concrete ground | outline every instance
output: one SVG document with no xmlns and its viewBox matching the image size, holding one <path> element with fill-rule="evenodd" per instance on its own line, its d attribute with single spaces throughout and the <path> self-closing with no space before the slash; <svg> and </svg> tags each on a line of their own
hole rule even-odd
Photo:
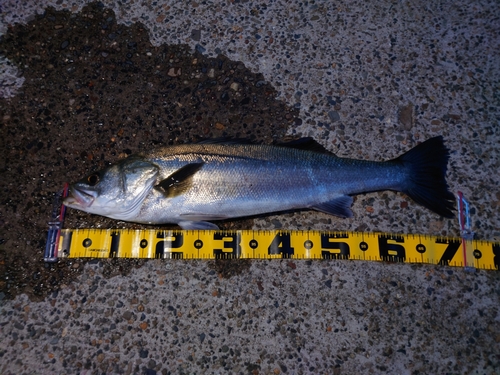
<svg viewBox="0 0 500 375">
<path fill-rule="evenodd" d="M 499 110 L 500 42 L 499 2 L 492 1 L 393 2 L 384 0 L 374 3 L 349 0 L 338 2 L 271 1 L 179 2 L 70 2 L 60 1 L 3 2 L 0 6 L 0 78 L 1 158 L 0 257 L 0 374 L 237 374 L 500 374 L 500 283 L 498 272 L 429 265 L 394 264 L 356 261 L 255 260 L 230 262 L 190 261 L 64 260 L 50 267 L 41 261 L 52 194 L 63 184 L 141 148 L 192 141 L 201 137 L 238 136 L 266 143 L 288 137 L 311 136 L 338 156 L 374 160 L 391 159 L 431 136 L 442 135 L 451 151 L 447 180 L 452 191 L 462 191 L 471 203 L 473 228 L 478 239 L 500 241 Z M 289 213 L 223 223 L 222 228 L 350 230 L 459 236 L 457 220 L 440 218 L 401 194 L 385 192 L 359 195 L 353 204 L 354 218 L 344 220 L 316 212 Z M 69 210 L 66 227 L 138 227 Z"/>
</svg>

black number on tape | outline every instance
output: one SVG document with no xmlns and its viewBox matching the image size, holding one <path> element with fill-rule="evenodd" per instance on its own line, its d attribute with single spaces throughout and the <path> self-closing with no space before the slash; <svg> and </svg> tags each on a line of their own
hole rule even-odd
<svg viewBox="0 0 500 375">
<path fill-rule="evenodd" d="M 171 253 L 173 249 L 177 249 L 183 246 L 184 241 L 184 237 L 182 232 L 167 232 L 163 231 L 157 233 L 157 238 L 164 238 L 166 240 L 160 241 L 156 244 L 155 251 L 155 258 L 165 258 L 166 253 Z M 182 252 L 176 252 L 176 258 L 182 258 Z M 169 254 L 168 258 L 174 258 L 171 254 Z"/>
<path fill-rule="evenodd" d="M 118 252 L 120 240 L 120 233 L 115 231 L 113 232 L 111 232 L 111 239 L 112 237 L 110 248 L 109 257 L 112 258 L 116 257 L 118 256 Z"/>
<path fill-rule="evenodd" d="M 461 241 L 457 240 L 447 239 L 436 239 L 436 243 L 447 244 L 449 244 L 448 245 L 443 254 L 438 264 L 441 265 L 449 265 L 451 261 L 454 257 L 461 244 Z"/>
<path fill-rule="evenodd" d="M 327 233 L 321 233 L 321 239 L 322 259 L 350 259 L 350 248 L 347 242 L 338 241 L 338 236 L 333 236 Z M 348 238 L 346 236 L 340 238 Z"/>
<path fill-rule="evenodd" d="M 223 240 L 223 249 L 214 249 L 214 255 L 216 259 L 233 259 L 241 257 L 241 235 L 237 232 L 214 232 L 214 240 Z M 224 249 L 231 249 L 231 251 L 224 251 Z"/>
<path fill-rule="evenodd" d="M 390 262 L 404 262 L 406 258 L 406 254 L 404 246 L 400 245 L 400 243 L 404 243 L 404 238 L 400 236 L 392 236 L 380 235 L 378 239 L 379 247 L 379 253 L 382 260 Z M 394 243 L 388 241 L 393 241 L 397 243 Z"/>
<path fill-rule="evenodd" d="M 497 270 L 500 270 L 500 244 L 493 244 L 492 249 L 494 255 L 493 259 L 494 265 Z"/>
<path fill-rule="evenodd" d="M 278 233 L 274 238 L 272 242 L 268 248 L 268 254 L 273 255 L 278 254 L 282 254 L 282 258 L 290 258 L 294 253 L 294 249 L 291 245 L 290 233 Z"/>
</svg>

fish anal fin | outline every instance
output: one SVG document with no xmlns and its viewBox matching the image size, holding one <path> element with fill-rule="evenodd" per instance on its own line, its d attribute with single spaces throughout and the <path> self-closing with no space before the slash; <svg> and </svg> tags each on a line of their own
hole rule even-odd
<svg viewBox="0 0 500 375">
<path fill-rule="evenodd" d="M 349 218 L 353 216 L 352 210 L 350 208 L 353 202 L 353 198 L 347 195 L 343 195 L 329 201 L 318 204 L 311 207 L 312 209 L 323 212 L 328 214 L 337 216 L 345 218 Z"/>
<path fill-rule="evenodd" d="M 169 176 L 158 183 L 154 188 L 159 191 L 162 192 L 165 197 L 170 198 L 180 195 L 187 191 L 191 187 L 192 183 L 192 177 L 200 170 L 204 163 L 191 163 L 186 165 L 179 169 Z"/>
</svg>

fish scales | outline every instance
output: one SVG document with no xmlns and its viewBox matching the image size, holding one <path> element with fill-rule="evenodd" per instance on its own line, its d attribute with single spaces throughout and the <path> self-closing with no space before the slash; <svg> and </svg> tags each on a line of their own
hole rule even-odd
<svg viewBox="0 0 500 375">
<path fill-rule="evenodd" d="M 335 180 L 348 186 L 354 182 L 366 185 L 363 181 L 357 181 L 358 176 L 367 172 L 383 173 L 382 179 L 394 178 L 401 179 L 401 169 L 393 164 L 389 165 L 385 162 L 376 162 L 335 157 L 335 155 L 318 153 L 290 148 L 261 145 L 203 145 L 203 148 L 181 146 L 178 151 L 175 146 L 159 150 L 162 155 L 157 152 L 143 155 L 160 165 L 162 161 L 183 160 L 190 162 L 201 160 L 208 162 L 232 163 L 241 162 L 254 163 L 258 166 L 262 166 L 266 168 L 285 169 L 292 172 L 301 171 L 307 171 L 309 177 L 316 179 L 323 177 L 331 182 L 333 173 L 341 171 L 342 175 L 336 175 Z M 178 155 L 186 155 L 185 160 Z M 377 175 L 371 177 L 376 181 Z M 167 156 L 167 152 L 172 155 Z"/>
<path fill-rule="evenodd" d="M 395 188 L 404 177 L 402 169 L 392 164 L 351 159 L 339 158 L 335 156 L 290 148 L 261 145 L 215 145 L 205 145 L 175 146 L 161 149 L 149 154 L 143 154 L 144 158 L 149 159 L 160 167 L 160 178 L 165 178 L 187 163 L 204 162 L 205 166 L 194 176 L 193 195 L 203 191 L 219 200 L 226 198 L 228 194 L 233 197 L 254 195 L 260 198 L 283 199 L 291 194 L 303 198 L 310 196 L 311 203 L 325 201 L 325 197 L 318 199 L 317 195 L 331 195 L 333 190 L 341 194 L 362 192 L 371 190 Z M 209 193 L 214 191 L 219 194 Z"/>
</svg>

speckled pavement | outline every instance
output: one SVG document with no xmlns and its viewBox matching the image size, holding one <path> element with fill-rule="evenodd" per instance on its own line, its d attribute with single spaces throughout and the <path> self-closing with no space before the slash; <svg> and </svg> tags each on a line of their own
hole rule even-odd
<svg viewBox="0 0 500 375">
<path fill-rule="evenodd" d="M 229 278 L 211 261 L 148 261 L 122 275 L 107 270 L 123 266 L 114 260 L 76 261 L 45 271 L 49 273 L 74 272 L 74 277 L 56 279 L 57 287 L 31 302 L 17 278 L 13 285 L 2 275 L 2 287 L 21 290 L 10 299 L 0 296 L 0 374 L 241 374 L 500 374 L 500 287 L 498 271 L 467 271 L 460 268 L 353 261 L 250 261 Z M 452 151 L 447 182 L 453 191 L 461 190 L 471 202 L 474 230 L 479 239 L 500 240 L 499 139 L 500 4 L 493 1 L 425 2 L 368 2 L 348 1 L 337 2 L 101 2 L 95 9 L 112 9 L 119 24 L 143 23 L 153 46 L 185 44 L 210 60 L 221 54 L 234 61 L 234 70 L 247 68 L 264 79 L 249 81 L 273 87 L 253 95 L 275 95 L 287 112 L 273 124 L 256 126 L 260 142 L 282 135 L 311 136 L 339 156 L 376 160 L 393 158 L 431 136 L 443 135 Z M 62 153 L 48 150 L 47 141 L 26 139 L 26 152 L 9 144 L 8 132 L 22 132 L 23 124 L 14 121 L 20 113 L 39 106 L 32 119 L 44 113 L 43 104 L 60 97 L 61 88 L 46 89 L 56 62 L 45 67 L 47 75 L 26 79 L 36 67 L 40 45 L 27 45 L 22 52 L 34 67 L 20 66 L 0 56 L 2 144 L 9 158 L 29 158 L 19 173 L 18 191 L 36 201 L 37 175 L 31 170 L 45 164 L 43 189 L 54 192 L 65 178 L 76 178 L 98 163 L 92 153 L 79 150 L 77 138 L 60 165 L 39 155 L 63 158 Z M 459 235 L 457 221 L 439 218 L 400 194 L 384 192 L 359 196 L 353 205 L 354 219 L 341 220 L 315 211 L 266 216 L 245 223 L 257 228 L 326 229 Z M 13 210 L 12 181 L 3 179 L 1 216 L 3 253 L 24 251 L 23 262 L 40 262 L 40 241 L 10 238 L 7 229 L 24 219 L 27 228 L 42 232 L 50 204 Z M 0 30 L 4 35 L 14 23 L 43 22 L 34 18 L 48 6 L 78 14 L 86 3 L 58 1 L 8 2 L 0 4 Z M 74 106 L 68 90 L 68 112 L 26 125 L 27 129 L 46 129 L 66 122 L 60 137 L 85 136 L 80 128 L 103 129 L 102 137 L 121 137 L 110 124 L 90 123 Z M 134 108 L 146 125 L 156 109 L 144 110 L 148 90 L 158 82 L 129 80 L 139 87 L 124 94 L 141 97 Z M 148 140 L 149 135 L 131 136 L 127 145 L 126 133 L 99 159 L 109 161 Z M 21 108 L 10 109 L 9 102 L 31 91 L 40 84 L 40 97 Z M 70 222 L 75 225 L 113 225 L 113 223 L 70 212 Z M 217 129 L 235 135 L 249 128 L 227 128 L 232 118 L 229 112 L 225 121 L 202 133 L 218 136 Z M 88 82 L 77 90 L 98 108 L 101 97 L 93 98 Z M 2 175 L 15 176 L 5 160 L 0 160 Z M 117 38 L 102 25 L 103 44 Z M 227 90 L 234 96 L 248 83 L 243 81 Z M 267 101 L 255 99 L 261 112 L 270 107 Z M 173 142 L 181 142 L 184 133 L 173 130 Z M 105 59 L 114 51 L 103 49 L 98 58 Z M 146 52 L 136 59 L 147 66 Z M 181 75 L 176 69 L 164 71 L 166 75 Z M 61 35 L 60 50 L 68 47 Z M 26 275 L 26 285 L 37 275 Z M 98 65 L 88 64 L 89 75 Z M 130 120 L 124 129 L 136 129 Z M 1 272 L 10 266 L 2 262 Z M 210 76 L 210 69 L 199 74 Z"/>
</svg>

